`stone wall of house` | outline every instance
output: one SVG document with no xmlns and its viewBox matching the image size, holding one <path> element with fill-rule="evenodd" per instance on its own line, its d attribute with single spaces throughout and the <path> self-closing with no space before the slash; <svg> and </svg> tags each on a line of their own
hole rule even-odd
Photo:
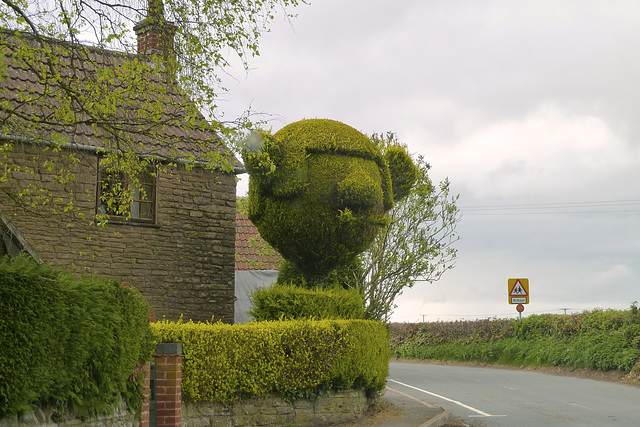
<svg viewBox="0 0 640 427">
<path fill-rule="evenodd" d="M 197 168 L 190 170 L 180 167 L 171 174 L 159 171 L 157 181 L 157 223 L 153 225 L 126 225 L 110 223 L 105 227 L 99 227 L 91 220 L 95 216 L 98 169 L 98 157 L 90 153 L 78 151 L 79 164 L 69 166 L 75 177 L 74 182 L 63 185 L 58 184 L 53 173 L 49 172 L 44 162 L 55 154 L 42 152 L 31 145 L 15 145 L 10 159 L 17 164 L 25 164 L 35 172 L 15 171 L 8 183 L 0 183 L 0 212 L 22 235 L 45 262 L 84 273 L 121 280 L 135 286 L 146 297 L 158 319 L 177 320 L 180 316 L 197 321 L 216 319 L 232 324 L 234 319 L 235 193 L 235 176 Z M 1 190 L 14 190 L 11 185 L 17 182 L 23 189 L 27 183 L 53 190 L 54 200 L 42 203 L 35 191 L 16 200 L 27 204 L 21 208 Z M 76 213 L 51 214 L 53 206 L 62 211 L 72 191 Z"/>
</svg>

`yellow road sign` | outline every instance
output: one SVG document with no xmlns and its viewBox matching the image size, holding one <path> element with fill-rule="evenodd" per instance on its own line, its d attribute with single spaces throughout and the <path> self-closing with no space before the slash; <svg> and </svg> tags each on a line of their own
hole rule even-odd
<svg viewBox="0 0 640 427">
<path fill-rule="evenodd" d="M 514 278 L 512 279 L 508 279 L 508 298 L 509 304 L 529 304 L 529 283 L 528 279 L 524 278 Z"/>
</svg>

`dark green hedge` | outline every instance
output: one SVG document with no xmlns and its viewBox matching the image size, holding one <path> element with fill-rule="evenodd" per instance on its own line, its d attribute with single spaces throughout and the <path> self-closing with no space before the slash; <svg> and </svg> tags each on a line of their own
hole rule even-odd
<svg viewBox="0 0 640 427">
<path fill-rule="evenodd" d="M 294 285 L 302 288 L 309 289 L 323 288 L 328 289 L 339 288 L 346 289 L 358 287 L 356 281 L 362 274 L 362 268 L 360 263 L 357 259 L 347 264 L 342 265 L 323 276 L 316 276 L 309 279 L 316 279 L 313 281 L 308 280 L 304 276 L 302 271 L 293 264 L 284 258 L 279 266 L 279 273 L 277 279 L 277 284 L 282 285 Z"/>
<path fill-rule="evenodd" d="M 141 379 L 133 376 L 137 362 L 150 359 L 153 347 L 153 338 L 149 324 L 148 309 L 142 298 L 134 290 L 123 287 L 120 282 L 94 279 L 78 280 L 68 273 L 56 271 L 44 265 L 38 265 L 26 257 L 3 257 L 0 261 L 0 417 L 31 409 L 37 405 L 53 406 L 60 414 L 69 410 L 82 417 L 110 411 L 119 396 L 123 396 L 130 408 L 137 411 L 141 407 L 142 397 L 140 391 Z"/>
<path fill-rule="evenodd" d="M 254 307 L 248 312 L 258 321 L 305 319 L 321 320 L 326 319 L 364 319 L 364 313 L 362 297 L 357 291 L 350 289 L 335 288 L 325 289 L 320 288 L 312 289 L 306 289 L 293 285 L 283 285 L 275 284 L 269 287 L 256 290 L 251 296 Z"/>
<path fill-rule="evenodd" d="M 292 400 L 298 397 L 316 395 L 325 390 L 355 388 L 365 390 L 369 395 L 373 395 L 384 388 L 388 374 L 389 340 L 386 326 L 379 322 L 364 320 L 325 320 L 321 321 L 295 320 L 272 322 L 255 322 L 239 325 L 169 322 L 159 322 L 151 325 L 159 342 L 177 342 L 182 344 L 183 353 L 182 378 L 183 396 L 192 401 L 217 401 L 228 403 L 248 397 L 274 393 Z"/>
</svg>

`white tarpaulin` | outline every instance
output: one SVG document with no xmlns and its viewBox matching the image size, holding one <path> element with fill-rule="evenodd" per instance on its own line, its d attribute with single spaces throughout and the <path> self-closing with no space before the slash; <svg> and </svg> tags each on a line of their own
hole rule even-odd
<svg viewBox="0 0 640 427">
<path fill-rule="evenodd" d="M 247 313 L 253 306 L 250 300 L 250 296 L 252 292 L 259 288 L 268 286 L 276 281 L 278 274 L 278 270 L 253 270 L 249 271 L 235 271 L 235 323 L 244 323 L 252 321 L 254 318 Z"/>
</svg>

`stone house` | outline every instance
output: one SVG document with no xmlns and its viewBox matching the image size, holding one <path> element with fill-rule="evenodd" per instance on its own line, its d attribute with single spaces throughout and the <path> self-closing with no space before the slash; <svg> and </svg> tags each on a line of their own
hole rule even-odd
<svg viewBox="0 0 640 427">
<path fill-rule="evenodd" d="M 235 268 L 235 293 L 236 297 L 235 312 L 235 323 L 243 323 L 250 322 L 253 318 L 247 313 L 252 307 L 250 296 L 253 291 L 261 287 L 269 286 L 277 280 L 279 266 L 282 259 L 279 253 L 265 242 L 260 236 L 257 227 L 248 219 L 247 214 L 237 212 L 236 217 L 236 236 L 235 249 L 236 253 Z"/>
<path fill-rule="evenodd" d="M 124 70 L 132 64 L 142 66 L 152 53 L 167 53 L 168 39 L 160 27 L 144 20 L 135 27 L 138 38 L 138 54 L 129 54 L 84 46 L 80 49 L 60 41 L 36 39 L 23 34 L 2 30 L 0 40 L 0 256 L 26 252 L 36 259 L 77 272 L 121 280 L 137 288 L 147 300 L 158 319 L 220 320 L 230 323 L 234 322 L 234 257 L 236 173 L 242 172 L 242 166 L 223 144 L 202 115 L 192 114 L 195 109 L 169 74 L 160 70 L 150 78 L 166 108 L 161 111 L 160 125 L 148 132 L 139 118 L 152 114 L 148 100 L 134 93 L 111 113 L 119 136 L 133 141 L 136 156 L 150 160 L 127 204 L 131 217 L 120 215 L 100 197 L 107 185 L 129 185 L 125 178 L 104 172 L 102 162 L 107 149 L 104 142 L 109 136 L 104 126 L 81 118 L 73 122 L 45 126 L 60 104 L 58 83 L 44 83 L 37 58 L 28 63 L 17 52 L 22 43 L 39 43 L 54 53 L 41 61 L 54 59 L 84 101 L 96 93 L 82 93 L 83 82 L 97 83 L 105 71 Z M 61 179 L 59 170 L 51 170 L 51 160 L 69 163 L 63 168 L 74 180 Z M 225 167 L 213 163 L 212 152 L 230 160 Z M 96 213 L 110 215 L 105 227 L 96 223 Z M 66 203 L 73 196 L 73 209 L 65 209 Z M 123 89 L 115 82 L 111 92 Z M 38 194 L 48 194 L 39 201 Z"/>
</svg>

